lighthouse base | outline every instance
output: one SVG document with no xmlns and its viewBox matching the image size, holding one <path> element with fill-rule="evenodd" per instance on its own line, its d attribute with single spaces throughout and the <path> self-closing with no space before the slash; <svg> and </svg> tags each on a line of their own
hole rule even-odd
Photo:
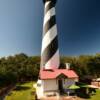
<svg viewBox="0 0 100 100">
<path fill-rule="evenodd" d="M 40 80 L 39 78 L 36 84 L 36 88 L 35 86 L 36 90 L 36 94 L 38 99 L 44 98 L 51 97 L 53 96 L 58 97 L 65 93 L 66 93 L 66 92 L 71 85 L 75 85 L 75 81 L 76 82 L 78 81 L 78 77 L 76 73 L 72 70 L 62 69 L 58 69 L 54 70 L 48 70 L 50 71 L 44 70 L 40 71 Z M 72 92 L 74 91 L 69 91 Z"/>
<path fill-rule="evenodd" d="M 43 80 L 38 80 L 36 85 L 33 86 L 36 88 L 36 96 L 37 100 L 43 99 L 44 97 L 44 99 L 48 97 L 57 96 L 58 97 L 59 96 L 59 92 L 57 88 L 57 90 L 55 89 L 50 88 L 53 87 L 53 85 L 47 84 L 49 85 L 45 85 L 46 83 L 46 79 L 45 81 Z M 50 86 L 51 86 L 52 87 L 50 87 Z"/>
</svg>

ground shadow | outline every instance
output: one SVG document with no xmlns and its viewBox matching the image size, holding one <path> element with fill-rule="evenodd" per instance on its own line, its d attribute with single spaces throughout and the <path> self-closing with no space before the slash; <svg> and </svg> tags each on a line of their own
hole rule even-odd
<svg viewBox="0 0 100 100">
<path fill-rule="evenodd" d="M 84 98 L 87 99 L 91 98 L 91 96 L 96 94 L 96 90 L 94 89 L 90 89 L 92 88 L 88 89 L 88 93 L 86 92 L 87 90 L 86 88 L 82 88 L 76 91 L 78 97 Z"/>
<path fill-rule="evenodd" d="M 23 86 L 17 85 L 19 86 L 15 86 L 17 87 L 13 90 L 16 91 L 21 91 L 30 89 L 31 88 L 27 86 Z"/>
<path fill-rule="evenodd" d="M 14 93 L 10 92 L 9 91 L 8 96 L 10 96 Z"/>
<path fill-rule="evenodd" d="M 90 95 L 81 93 L 76 95 L 78 96 L 78 97 L 87 99 L 91 98 Z"/>
</svg>

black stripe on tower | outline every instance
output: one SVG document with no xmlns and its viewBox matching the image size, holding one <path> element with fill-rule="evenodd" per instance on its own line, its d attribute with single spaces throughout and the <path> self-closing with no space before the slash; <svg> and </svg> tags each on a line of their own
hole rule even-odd
<svg viewBox="0 0 100 100">
<path fill-rule="evenodd" d="M 51 59 L 58 49 L 58 36 L 56 36 L 53 40 L 47 47 L 42 54 L 41 59 L 42 61 L 42 65 L 45 65 L 46 63 L 47 62 Z"/>
<path fill-rule="evenodd" d="M 45 15 L 48 11 L 49 10 L 53 7 L 55 7 L 54 2 L 53 4 L 50 0 L 51 4 L 50 2 L 49 4 L 45 9 Z"/>
<path fill-rule="evenodd" d="M 43 35 L 45 35 L 49 30 L 50 29 L 56 24 L 56 20 L 55 15 L 51 17 L 50 20 L 47 21 L 43 29 Z"/>
</svg>

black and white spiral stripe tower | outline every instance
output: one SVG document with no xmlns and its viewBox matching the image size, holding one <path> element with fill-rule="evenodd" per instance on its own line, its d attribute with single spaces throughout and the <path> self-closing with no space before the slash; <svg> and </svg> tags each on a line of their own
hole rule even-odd
<svg viewBox="0 0 100 100">
<path fill-rule="evenodd" d="M 43 0 L 45 6 L 44 9 L 44 16 L 43 31 L 43 36 L 42 43 L 41 58 L 41 65 L 42 69 L 57 69 L 59 66 L 59 57 L 58 42 L 57 28 L 56 24 L 55 9 L 55 5 L 57 0 Z"/>
</svg>

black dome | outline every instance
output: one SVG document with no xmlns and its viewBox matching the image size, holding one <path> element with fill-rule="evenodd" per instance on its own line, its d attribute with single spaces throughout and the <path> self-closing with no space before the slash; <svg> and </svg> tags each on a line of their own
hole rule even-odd
<svg viewBox="0 0 100 100">
<path fill-rule="evenodd" d="M 57 0 L 43 0 L 44 4 L 46 1 L 52 1 L 55 6 Z"/>
</svg>

